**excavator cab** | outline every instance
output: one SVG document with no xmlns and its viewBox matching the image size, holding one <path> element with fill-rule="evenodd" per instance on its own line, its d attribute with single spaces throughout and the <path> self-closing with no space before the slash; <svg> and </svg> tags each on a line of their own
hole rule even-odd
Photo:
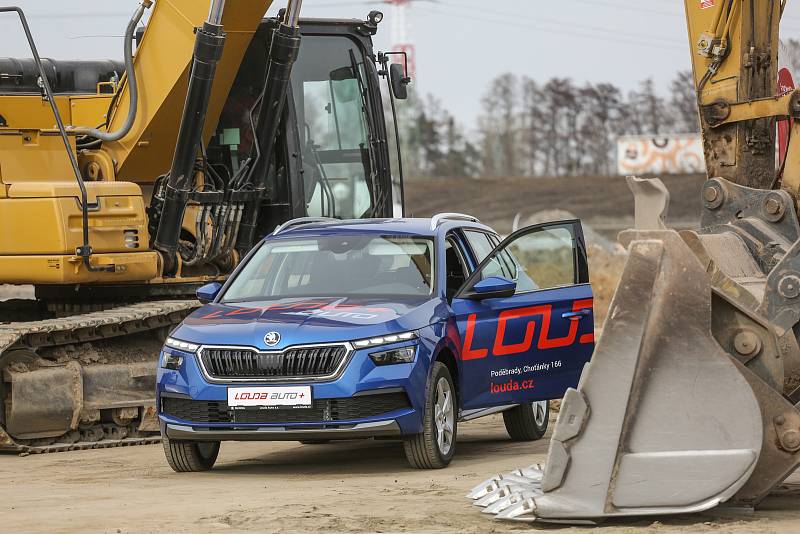
<svg viewBox="0 0 800 534">
<path fill-rule="evenodd" d="M 381 89 L 389 87 L 374 60 L 375 55 L 370 36 L 374 31 L 363 20 L 300 20 L 301 43 L 298 56 L 293 68 L 276 151 L 267 176 L 267 192 L 262 204 L 258 235 L 266 235 L 281 223 L 294 218 L 310 216 L 346 219 L 370 217 L 389 217 L 402 213 L 394 187 L 400 183 L 399 171 L 392 173 L 388 152 L 378 147 L 397 145 L 397 139 L 389 139 L 385 116 L 394 111 L 385 110 Z M 208 148 L 209 161 L 229 173 L 235 173 L 250 155 L 254 143 L 251 113 L 263 82 L 270 39 L 276 20 L 265 20 L 257 31 L 246 53 Z"/>
</svg>

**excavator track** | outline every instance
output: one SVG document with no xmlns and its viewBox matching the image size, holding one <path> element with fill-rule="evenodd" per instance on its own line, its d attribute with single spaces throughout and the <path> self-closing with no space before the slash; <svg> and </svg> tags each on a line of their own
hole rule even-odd
<svg viewBox="0 0 800 534">
<path fill-rule="evenodd" d="M 25 454 L 55 452 L 157 443 L 160 439 L 153 396 L 158 342 L 151 334 L 166 335 L 167 330 L 185 318 L 199 303 L 193 300 L 163 300 L 138 303 L 90 313 L 36 321 L 0 324 L 0 400 L 4 409 L 0 413 L 0 451 Z M 115 354 L 115 345 L 133 344 L 133 348 Z M 41 406 L 31 400 L 42 399 Z M 95 347 L 103 347 L 100 354 Z M 145 337 L 148 343 L 139 343 Z"/>
</svg>

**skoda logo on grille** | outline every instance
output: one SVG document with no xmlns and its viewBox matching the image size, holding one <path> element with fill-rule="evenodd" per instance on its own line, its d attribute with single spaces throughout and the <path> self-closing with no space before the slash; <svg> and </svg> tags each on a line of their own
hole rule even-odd
<svg viewBox="0 0 800 534">
<path fill-rule="evenodd" d="M 267 333 L 264 338 L 266 345 L 271 347 L 276 345 L 280 342 L 281 338 L 280 333 L 272 331 Z"/>
</svg>

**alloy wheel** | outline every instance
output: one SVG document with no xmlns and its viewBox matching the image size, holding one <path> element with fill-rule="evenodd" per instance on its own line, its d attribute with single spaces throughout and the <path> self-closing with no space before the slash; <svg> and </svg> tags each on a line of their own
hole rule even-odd
<svg viewBox="0 0 800 534">
<path fill-rule="evenodd" d="M 434 419 L 437 431 L 437 444 L 439 451 L 442 455 L 447 455 L 452 447 L 454 436 L 453 430 L 454 424 L 454 406 L 452 390 L 448 381 L 443 377 L 438 380 L 436 387 L 436 396 L 434 408 Z"/>
</svg>

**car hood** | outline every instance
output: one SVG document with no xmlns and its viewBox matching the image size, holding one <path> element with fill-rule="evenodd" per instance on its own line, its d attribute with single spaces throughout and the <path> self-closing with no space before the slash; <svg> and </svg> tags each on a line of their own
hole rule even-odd
<svg viewBox="0 0 800 534">
<path fill-rule="evenodd" d="M 348 341 L 419 329 L 436 321 L 437 307 L 443 303 L 436 298 L 402 298 L 389 300 L 372 298 L 299 298 L 228 304 L 208 304 L 192 313 L 171 335 L 175 338 L 200 344 L 252 346 L 264 350 L 279 350 L 289 346 Z M 264 336 L 276 331 L 281 341 L 268 347 Z"/>
</svg>

